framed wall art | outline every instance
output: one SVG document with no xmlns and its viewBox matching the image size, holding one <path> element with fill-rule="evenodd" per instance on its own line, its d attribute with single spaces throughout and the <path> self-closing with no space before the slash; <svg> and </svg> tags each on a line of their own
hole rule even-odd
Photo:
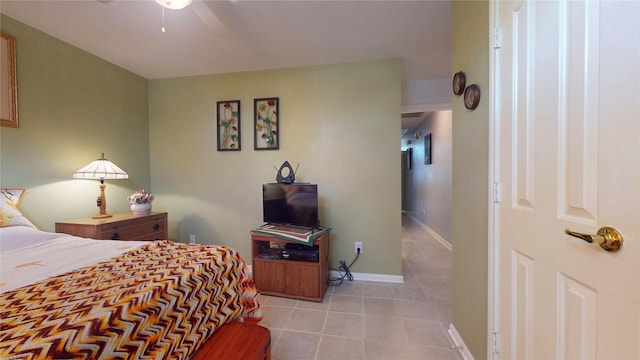
<svg viewBox="0 0 640 360">
<path fill-rule="evenodd" d="M 278 150 L 280 137 L 279 128 L 279 98 L 275 97 L 267 98 L 254 99 L 254 150 Z"/>
<path fill-rule="evenodd" d="M 431 140 L 431 133 L 430 133 L 424 136 L 424 163 L 425 165 L 432 164 L 432 155 L 431 151 L 432 147 Z"/>
<path fill-rule="evenodd" d="M 0 126 L 19 127 L 18 119 L 16 66 L 16 56 L 15 37 L 3 32 L 0 35 L 0 52 L 1 56 L 0 63 L 0 117 Z"/>
<path fill-rule="evenodd" d="M 241 150 L 240 123 L 240 100 L 230 100 L 226 101 L 217 101 L 217 151 L 237 151 Z"/>
<path fill-rule="evenodd" d="M 413 152 L 412 148 L 407 148 L 405 154 L 406 169 L 409 170 L 413 169 L 412 168 L 413 160 Z"/>
</svg>

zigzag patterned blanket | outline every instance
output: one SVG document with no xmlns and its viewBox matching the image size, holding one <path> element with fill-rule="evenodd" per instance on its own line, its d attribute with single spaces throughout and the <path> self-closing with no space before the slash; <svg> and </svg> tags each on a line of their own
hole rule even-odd
<svg viewBox="0 0 640 360">
<path fill-rule="evenodd" d="M 260 315 L 256 288 L 244 262 L 235 250 L 223 246 L 187 245 L 166 240 L 152 243 L 105 261 L 0 294 L 0 359 L 188 359 L 215 330 L 226 322 L 245 316 Z"/>
</svg>

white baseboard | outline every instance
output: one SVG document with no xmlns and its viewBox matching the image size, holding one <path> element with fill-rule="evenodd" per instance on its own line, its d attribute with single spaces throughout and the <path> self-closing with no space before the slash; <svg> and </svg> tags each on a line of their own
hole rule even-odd
<svg viewBox="0 0 640 360">
<path fill-rule="evenodd" d="M 426 231 L 445 247 L 449 250 L 452 251 L 452 244 L 430 228 L 418 219 L 408 212 L 404 213 L 415 223 Z"/>
<path fill-rule="evenodd" d="M 404 279 L 403 276 L 397 275 L 374 274 L 364 273 L 351 273 L 353 277 L 353 280 L 364 281 L 378 282 L 391 283 L 404 283 Z M 331 270 L 330 275 L 335 278 L 342 276 L 339 272 L 335 270 Z M 252 265 L 247 265 L 248 271 L 250 276 L 252 276 Z"/>
<path fill-rule="evenodd" d="M 474 358 L 465 345 L 463 340 L 455 328 L 453 324 L 450 324 L 447 331 L 450 340 L 452 344 L 452 348 L 456 349 L 460 355 L 464 360 L 474 360 Z"/>
<path fill-rule="evenodd" d="M 391 283 L 404 283 L 404 279 L 403 276 L 399 275 L 372 274 L 370 273 L 353 273 L 352 271 L 353 280 L 364 281 L 378 282 Z M 343 276 L 339 272 L 335 270 L 331 270 L 331 276 L 337 278 Z"/>
</svg>

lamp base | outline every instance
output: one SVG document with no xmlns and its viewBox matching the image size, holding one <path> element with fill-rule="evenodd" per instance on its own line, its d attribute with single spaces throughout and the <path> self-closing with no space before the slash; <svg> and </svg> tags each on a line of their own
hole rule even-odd
<svg viewBox="0 0 640 360">
<path fill-rule="evenodd" d="M 104 214 L 97 214 L 91 217 L 94 219 L 105 218 L 111 217 L 114 215 L 106 213 Z"/>
</svg>

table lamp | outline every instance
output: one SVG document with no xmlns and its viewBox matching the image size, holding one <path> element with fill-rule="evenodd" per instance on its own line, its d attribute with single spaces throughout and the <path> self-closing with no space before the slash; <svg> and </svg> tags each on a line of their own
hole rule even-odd
<svg viewBox="0 0 640 360">
<path fill-rule="evenodd" d="M 94 179 L 100 179 L 100 195 L 97 199 L 97 204 L 100 210 L 98 214 L 91 217 L 93 218 L 104 218 L 114 216 L 106 212 L 105 185 L 103 180 L 110 179 L 128 179 L 128 174 L 110 161 L 104 158 L 104 153 L 102 153 L 101 158 L 94 161 L 84 167 L 73 173 L 73 178 Z"/>
</svg>

